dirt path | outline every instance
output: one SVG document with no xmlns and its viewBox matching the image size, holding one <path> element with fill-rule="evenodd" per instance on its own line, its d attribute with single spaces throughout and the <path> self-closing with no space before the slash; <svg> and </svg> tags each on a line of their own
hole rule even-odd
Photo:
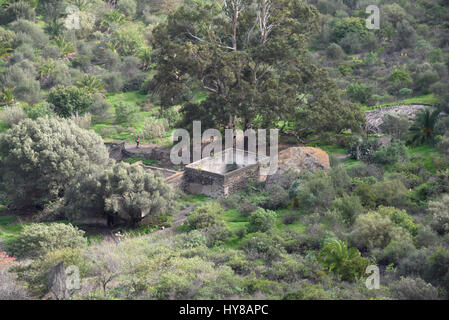
<svg viewBox="0 0 449 320">
<path fill-rule="evenodd" d="M 125 147 L 126 151 L 134 153 L 151 153 L 152 150 L 160 146 L 156 144 L 140 144 L 138 149 L 137 147 L 136 149 L 136 143 L 125 143 Z"/>
</svg>

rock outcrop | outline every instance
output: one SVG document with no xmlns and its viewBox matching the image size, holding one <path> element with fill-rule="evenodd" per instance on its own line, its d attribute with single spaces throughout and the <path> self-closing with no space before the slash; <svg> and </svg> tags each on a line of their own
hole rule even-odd
<svg viewBox="0 0 449 320">
<path fill-rule="evenodd" d="M 293 147 L 279 152 L 278 161 L 278 169 L 276 173 L 267 177 L 266 184 L 267 187 L 272 184 L 278 184 L 281 178 L 282 173 L 289 169 L 293 169 L 300 172 L 314 172 L 318 170 L 324 170 L 326 171 L 330 169 L 330 164 L 329 155 L 319 148 L 307 147 Z"/>
<path fill-rule="evenodd" d="M 290 168 L 296 169 L 301 172 L 304 171 L 309 171 L 313 172 L 317 170 L 328 170 L 330 167 L 329 155 L 325 152 L 319 148 L 307 147 L 293 147 L 279 152 L 278 167 L 278 171 L 284 171 Z"/>
</svg>

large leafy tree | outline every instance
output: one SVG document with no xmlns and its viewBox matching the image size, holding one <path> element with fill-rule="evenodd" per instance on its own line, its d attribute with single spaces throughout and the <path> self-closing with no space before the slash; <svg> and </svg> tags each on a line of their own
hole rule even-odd
<svg viewBox="0 0 449 320">
<path fill-rule="evenodd" d="M 155 218 L 160 215 L 169 214 L 175 205 L 173 200 L 175 195 L 173 189 L 163 181 L 163 177 L 155 174 L 151 171 L 145 171 L 142 167 L 131 165 L 124 163 L 120 163 L 99 173 L 95 172 L 85 175 L 69 188 L 65 196 L 65 200 L 67 205 L 65 210 L 68 218 L 74 220 L 85 217 L 96 217 L 101 218 L 112 217 L 115 222 L 125 222 L 130 225 L 134 225 L 146 217 Z"/>
<path fill-rule="evenodd" d="M 295 131 L 298 138 L 303 139 L 319 131 L 338 131 L 344 128 L 356 128 L 362 118 L 361 113 L 350 104 L 343 105 L 336 87 L 325 72 L 312 64 L 306 52 L 311 36 L 318 31 L 319 14 L 316 9 L 300 0 L 234 0 L 214 1 L 186 0 L 185 4 L 168 17 L 167 21 L 156 28 L 153 34 L 152 44 L 155 49 L 158 68 L 150 88 L 159 94 L 163 106 L 185 103 L 182 110 L 187 124 L 194 120 L 202 120 L 205 126 L 232 127 L 240 125 L 244 128 L 290 122 L 296 123 Z M 192 92 L 199 89 L 208 93 L 204 99 L 197 99 Z"/>
<path fill-rule="evenodd" d="M 93 170 L 100 169 L 110 163 L 109 155 L 101 138 L 93 132 L 82 129 L 72 121 L 58 118 L 40 118 L 36 120 L 26 119 L 0 135 L 0 167 L 1 183 L 11 202 L 16 208 L 41 207 L 63 196 L 66 188 L 71 183 L 81 174 L 87 170 Z"/>
</svg>

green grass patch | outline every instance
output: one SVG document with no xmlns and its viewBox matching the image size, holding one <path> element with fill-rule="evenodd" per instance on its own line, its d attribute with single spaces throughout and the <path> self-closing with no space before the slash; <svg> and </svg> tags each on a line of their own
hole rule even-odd
<svg viewBox="0 0 449 320">
<path fill-rule="evenodd" d="M 0 238 L 6 242 L 14 240 L 22 230 L 24 224 L 18 223 L 17 222 L 17 217 L 13 215 L 3 215 L 5 216 L 0 216 Z"/>
<path fill-rule="evenodd" d="M 142 161 L 143 164 L 149 166 L 154 166 L 158 167 L 161 166 L 160 162 L 156 160 L 147 158 L 134 157 L 130 157 L 123 160 L 124 162 L 132 164 L 137 162 Z"/>
<path fill-rule="evenodd" d="M 147 96 L 146 94 L 143 94 L 138 91 L 131 91 L 129 92 L 125 92 L 110 94 L 106 94 L 106 101 L 113 105 L 118 103 L 122 101 L 127 103 L 136 104 L 136 105 L 141 102 L 145 101 Z"/>
<path fill-rule="evenodd" d="M 179 203 L 184 204 L 193 205 L 193 204 L 197 205 L 213 200 L 213 199 L 205 195 L 186 194 L 180 199 Z"/>
<path fill-rule="evenodd" d="M 4 123 L 1 121 L 0 122 L 0 133 L 4 132 L 4 131 L 8 130 L 8 126 Z"/>
<path fill-rule="evenodd" d="M 428 95 L 424 95 L 405 99 L 399 101 L 381 104 L 374 106 L 363 106 L 362 109 L 364 111 L 377 109 L 383 107 L 387 107 L 401 105 L 424 105 L 433 106 L 439 102 L 438 98 L 432 94 L 426 94 Z"/>
<path fill-rule="evenodd" d="M 434 161 L 438 159 L 442 159 L 442 157 L 438 150 L 431 146 L 427 145 L 423 145 L 414 147 L 408 146 L 408 150 L 411 157 L 411 161 L 416 162 L 421 162 L 425 168 L 431 172 L 434 173 L 439 169 L 438 166 Z"/>
<path fill-rule="evenodd" d="M 299 210 L 291 209 L 279 209 L 275 211 L 278 215 L 278 218 L 276 223 L 276 227 L 279 231 L 292 230 L 296 230 L 301 232 L 305 232 L 306 227 L 302 224 L 298 220 L 290 224 L 285 224 L 284 221 L 285 216 L 292 215 L 297 215 L 299 219 L 299 216 L 301 214 Z"/>
</svg>

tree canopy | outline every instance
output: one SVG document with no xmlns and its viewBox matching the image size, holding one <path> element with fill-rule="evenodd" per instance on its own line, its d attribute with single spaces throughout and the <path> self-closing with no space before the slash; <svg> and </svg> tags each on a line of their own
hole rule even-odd
<svg viewBox="0 0 449 320">
<path fill-rule="evenodd" d="M 311 63 L 306 51 L 311 38 L 318 30 L 319 13 L 316 8 L 298 0 L 288 0 L 276 1 L 228 0 L 223 2 L 189 1 L 169 16 L 166 23 L 158 25 L 153 33 L 152 43 L 157 52 L 157 72 L 152 82 L 152 88 L 159 94 L 163 107 L 184 102 L 183 112 L 186 124 L 194 120 L 202 120 L 205 125 L 214 125 L 222 128 L 240 125 L 244 129 L 294 120 L 296 124 L 295 130 L 298 138 L 302 139 L 325 129 L 339 131 L 346 128 L 356 128 L 363 118 L 356 107 L 342 102 L 335 84 L 330 80 L 326 72 Z M 196 88 L 207 92 L 206 98 L 198 101 L 192 91 Z"/>
<path fill-rule="evenodd" d="M 32 206 L 42 207 L 49 202 L 61 198 L 68 184 L 85 171 L 103 167 L 110 163 L 109 155 L 102 139 L 92 131 L 88 131 L 79 127 L 72 121 L 59 118 L 50 118 L 46 117 L 35 120 L 26 119 L 0 135 L 0 156 L 1 162 L 0 171 L 2 179 L 2 184 L 8 195 L 10 201 L 18 208 L 24 208 Z"/>
</svg>

